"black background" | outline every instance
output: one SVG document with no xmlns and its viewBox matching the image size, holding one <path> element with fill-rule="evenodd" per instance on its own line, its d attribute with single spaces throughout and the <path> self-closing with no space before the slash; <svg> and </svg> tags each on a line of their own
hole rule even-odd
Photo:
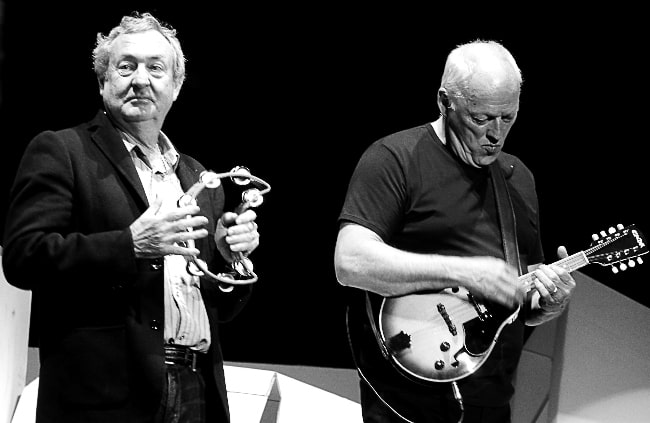
<svg viewBox="0 0 650 423">
<path fill-rule="evenodd" d="M 635 225 L 648 234 L 648 112 L 647 34 L 640 10 L 573 12 L 534 8 L 511 14 L 491 8 L 448 11 L 423 9 L 365 9 L 313 3 L 309 8 L 260 8 L 251 4 L 207 9 L 207 2 L 117 2 L 71 5 L 54 2 L 20 1 L 5 5 L 2 41 L 3 50 L 0 143 L 2 156 L 0 196 L 6 197 L 19 159 L 28 141 L 42 130 L 64 128 L 91 119 L 101 103 L 90 56 L 97 32 L 107 33 L 123 16 L 135 10 L 148 11 L 176 28 L 187 58 L 187 81 L 163 128 L 180 150 L 199 159 L 206 167 L 221 172 L 242 164 L 273 185 L 258 213 L 262 244 L 252 257 L 259 277 L 252 300 L 237 320 L 222 327 L 226 360 L 339 367 L 351 366 L 345 335 L 344 310 L 346 291 L 337 284 L 332 263 L 339 212 L 352 171 L 362 151 L 373 141 L 392 132 L 434 120 L 438 115 L 435 98 L 447 53 L 458 44 L 478 38 L 499 40 L 513 53 L 524 75 L 519 117 L 508 138 L 505 150 L 519 156 L 536 174 L 546 257 L 554 262 L 556 246 L 565 244 L 571 253 L 588 248 L 593 233 L 618 223 Z M 581 271 L 641 303 L 650 306 L 645 289 L 650 271 L 643 265 L 614 276 L 609 270 L 592 264 Z"/>
</svg>

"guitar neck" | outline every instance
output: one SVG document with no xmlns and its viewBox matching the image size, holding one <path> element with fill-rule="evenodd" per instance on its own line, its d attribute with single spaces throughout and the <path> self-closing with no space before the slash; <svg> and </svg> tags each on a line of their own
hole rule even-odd
<svg viewBox="0 0 650 423">
<path fill-rule="evenodd" d="M 563 268 L 569 272 L 572 272 L 585 266 L 590 263 L 584 251 L 581 251 L 572 255 L 557 261 L 552 264 Z M 519 280 L 525 283 L 529 288 L 529 290 L 534 287 L 533 280 L 533 272 L 530 272 L 519 277 Z"/>
</svg>

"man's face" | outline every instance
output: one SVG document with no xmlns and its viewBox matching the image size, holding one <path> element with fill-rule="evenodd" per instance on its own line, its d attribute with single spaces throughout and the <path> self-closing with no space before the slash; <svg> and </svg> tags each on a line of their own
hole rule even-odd
<svg viewBox="0 0 650 423">
<path fill-rule="evenodd" d="M 152 30 L 146 32 L 120 35 L 113 43 L 107 73 L 100 90 L 106 108 L 113 118 L 126 126 L 138 122 L 153 120 L 161 128 L 166 115 L 179 94 L 181 86 L 175 84 L 173 77 L 174 52 L 172 47 L 169 43 L 159 32 Z"/>
<path fill-rule="evenodd" d="M 447 117 L 448 137 L 454 150 L 465 163 L 475 166 L 487 166 L 496 160 L 502 149 L 510 129 L 516 120 L 519 104 L 519 84 L 515 81 L 496 81 L 480 77 L 474 78 L 463 98 L 453 98 L 452 103 L 453 107 L 447 110 Z"/>
</svg>

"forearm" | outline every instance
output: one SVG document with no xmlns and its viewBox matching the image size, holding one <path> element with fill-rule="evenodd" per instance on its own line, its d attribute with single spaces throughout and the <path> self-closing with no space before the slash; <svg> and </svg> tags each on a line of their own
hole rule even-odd
<svg viewBox="0 0 650 423">
<path fill-rule="evenodd" d="M 421 254 L 408 252 L 397 249 L 386 244 L 372 232 L 356 225 L 348 225 L 341 229 L 335 253 L 335 268 L 338 281 L 343 285 L 362 289 L 377 293 L 384 296 L 404 295 L 424 290 L 434 290 L 456 285 L 463 285 L 462 279 L 464 258 L 437 255 L 433 254 Z"/>
</svg>

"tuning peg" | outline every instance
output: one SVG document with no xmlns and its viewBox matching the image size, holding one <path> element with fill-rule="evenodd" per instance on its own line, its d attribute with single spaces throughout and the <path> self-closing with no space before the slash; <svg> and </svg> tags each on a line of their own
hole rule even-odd
<svg viewBox="0 0 650 423">
<path fill-rule="evenodd" d="M 594 233 L 593 235 L 592 233 L 592 239 L 593 241 L 597 241 L 599 238 L 599 236 L 598 235 Z"/>
<path fill-rule="evenodd" d="M 620 265 L 619 266 L 621 271 L 623 271 L 627 270 L 627 265 L 624 263 L 620 263 Z"/>
<path fill-rule="evenodd" d="M 624 226 L 623 225 L 619 223 L 616 227 L 619 231 L 624 229 Z"/>
<path fill-rule="evenodd" d="M 602 237 L 606 237 L 607 235 L 605 231 L 600 231 L 600 236 Z"/>
<path fill-rule="evenodd" d="M 635 267 L 636 263 L 634 260 L 630 259 L 628 262 L 628 266 L 631 268 Z"/>
<path fill-rule="evenodd" d="M 610 227 L 608 230 L 609 234 L 614 234 L 616 231 L 614 227 Z"/>
<path fill-rule="evenodd" d="M 619 270 L 617 267 L 613 266 L 612 265 L 611 269 L 614 274 L 616 274 L 620 271 Z"/>
<path fill-rule="evenodd" d="M 644 260 L 643 262 L 643 259 L 640 257 L 637 258 L 637 263 L 639 264 L 643 264 Z"/>
</svg>

